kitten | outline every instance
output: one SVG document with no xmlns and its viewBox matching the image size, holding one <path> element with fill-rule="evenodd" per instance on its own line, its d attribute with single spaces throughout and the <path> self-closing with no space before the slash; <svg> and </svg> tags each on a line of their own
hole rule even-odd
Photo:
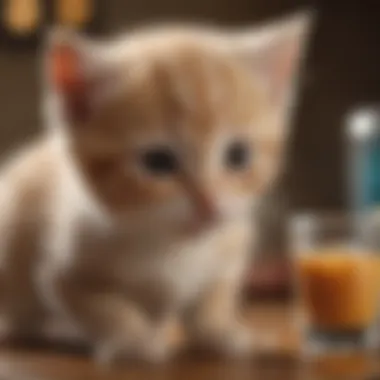
<svg viewBox="0 0 380 380">
<path fill-rule="evenodd" d="M 309 16 L 301 15 L 251 31 L 233 32 L 189 26 L 165 26 L 142 30 L 112 41 L 91 41 L 72 33 L 60 31 L 52 34 L 45 56 L 46 113 L 48 129 L 37 141 L 17 154 L 2 170 L 0 194 L 1 210 L 0 222 L 2 286 L 2 309 L 8 332 L 17 336 L 37 334 L 48 317 L 57 316 L 73 324 L 99 355 L 128 357 L 134 355 L 152 361 L 166 359 L 172 351 L 165 329 L 172 318 L 180 318 L 192 341 L 227 354 L 242 354 L 251 349 L 251 336 L 239 321 L 237 302 L 241 280 L 254 236 L 255 206 L 275 177 L 281 166 L 286 135 L 286 116 L 309 22 Z"/>
</svg>

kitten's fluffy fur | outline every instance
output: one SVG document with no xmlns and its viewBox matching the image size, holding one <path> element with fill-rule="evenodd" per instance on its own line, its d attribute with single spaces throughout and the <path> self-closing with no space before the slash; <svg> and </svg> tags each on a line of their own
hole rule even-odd
<svg viewBox="0 0 380 380">
<path fill-rule="evenodd" d="M 183 321 L 191 339 L 229 353 L 244 352 L 251 346 L 251 337 L 238 322 L 236 305 L 237 295 L 254 231 L 251 209 L 273 179 L 280 166 L 283 142 L 286 135 L 284 117 L 308 21 L 302 16 L 253 31 L 225 32 L 189 27 L 183 28 L 171 27 L 140 31 L 112 42 L 96 43 L 62 31 L 53 35 L 46 55 L 47 91 L 46 108 L 49 127 L 45 135 L 10 161 L 2 170 L 0 194 L 1 210 L 0 218 L 2 286 L 2 308 L 9 332 L 15 334 L 36 334 L 47 316 L 56 315 L 73 323 L 98 353 L 126 356 L 133 354 L 151 360 L 163 359 L 170 353 L 170 347 L 164 327 L 173 316 Z M 162 146 L 176 154 L 178 169 L 169 175 L 155 175 L 143 166 L 142 152 Z M 248 165 L 235 169 L 227 165 L 226 152 L 234 141 L 243 142 L 250 151 Z"/>
</svg>

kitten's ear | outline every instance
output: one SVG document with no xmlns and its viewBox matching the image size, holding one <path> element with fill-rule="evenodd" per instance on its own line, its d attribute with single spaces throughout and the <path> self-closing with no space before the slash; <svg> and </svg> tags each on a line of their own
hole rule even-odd
<svg viewBox="0 0 380 380">
<path fill-rule="evenodd" d="M 45 67 L 48 86 L 59 96 L 62 107 L 62 112 L 64 116 L 70 123 L 75 125 L 86 123 L 98 105 L 99 97 L 109 78 L 109 73 L 99 48 L 91 41 L 71 31 L 58 29 L 51 32 L 49 36 L 45 57 Z"/>
<path fill-rule="evenodd" d="M 278 111 L 282 111 L 288 104 L 288 102 L 294 88 L 294 82 L 299 74 L 301 61 L 305 54 L 305 46 L 313 23 L 314 15 L 312 11 L 299 13 L 254 29 L 236 33 L 232 38 L 231 46 L 236 54 L 244 60 L 251 68 L 253 73 L 262 83 L 269 92 L 270 98 L 274 103 Z"/>
</svg>

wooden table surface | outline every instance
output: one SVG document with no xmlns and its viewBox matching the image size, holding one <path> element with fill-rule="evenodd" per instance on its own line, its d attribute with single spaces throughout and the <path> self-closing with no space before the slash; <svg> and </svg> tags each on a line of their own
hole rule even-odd
<svg viewBox="0 0 380 380">
<path fill-rule="evenodd" d="M 141 380 L 150 379 L 198 379 L 202 380 L 225 379 L 291 380 L 296 379 L 314 380 L 337 379 L 380 379 L 379 360 L 363 355 L 321 358 L 317 361 L 307 363 L 299 358 L 299 335 L 297 331 L 298 322 L 293 307 L 289 305 L 271 304 L 262 304 L 250 307 L 248 315 L 253 327 L 264 334 L 268 333 L 272 338 L 270 344 L 260 347 L 256 356 L 246 360 L 227 361 L 202 357 L 188 356 L 179 358 L 168 364 L 157 366 L 145 366 L 137 364 L 127 363 L 120 367 L 108 369 L 95 365 L 87 355 L 72 349 L 60 347 L 50 348 L 38 346 L 29 347 L 23 346 L 14 347 L 4 346 L 0 349 L 0 380 L 98 380 L 137 379 Z"/>
</svg>

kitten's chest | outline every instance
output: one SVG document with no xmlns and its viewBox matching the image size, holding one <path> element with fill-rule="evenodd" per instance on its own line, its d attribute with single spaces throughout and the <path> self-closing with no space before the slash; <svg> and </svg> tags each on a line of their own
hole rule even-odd
<svg viewBox="0 0 380 380">
<path fill-rule="evenodd" d="M 132 252 L 128 252 L 124 255 L 120 255 L 118 262 L 114 269 L 115 278 L 128 289 L 134 289 L 139 292 L 149 292 L 151 295 L 156 293 L 158 297 L 167 297 L 176 302 L 184 302 L 195 296 L 210 281 L 218 267 L 218 253 L 214 241 L 211 237 L 195 240 L 196 241 L 174 244 L 158 244 L 151 250 L 144 245 L 142 247 L 137 244 L 134 248 Z M 133 247 L 129 246 L 127 252 Z"/>
</svg>

